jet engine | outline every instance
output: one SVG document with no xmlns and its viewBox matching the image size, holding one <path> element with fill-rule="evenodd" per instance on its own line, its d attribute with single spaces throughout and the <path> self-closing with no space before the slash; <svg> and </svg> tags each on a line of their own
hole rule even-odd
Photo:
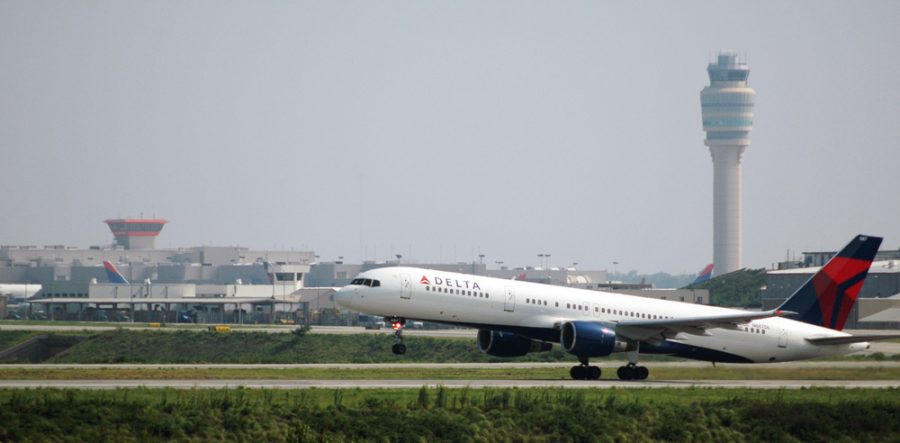
<svg viewBox="0 0 900 443">
<path fill-rule="evenodd" d="M 492 330 L 480 329 L 477 336 L 477 343 L 480 350 L 489 355 L 501 357 L 514 357 L 523 356 L 529 353 L 550 351 L 552 347 L 551 343 L 534 340 L 514 333 Z"/>
<path fill-rule="evenodd" d="M 568 352 L 581 357 L 596 357 L 607 356 L 614 352 L 620 352 L 628 350 L 628 343 L 617 339 L 615 331 L 613 327 L 601 323 L 582 321 L 573 321 L 562 324 L 560 342 L 563 348 Z"/>
</svg>

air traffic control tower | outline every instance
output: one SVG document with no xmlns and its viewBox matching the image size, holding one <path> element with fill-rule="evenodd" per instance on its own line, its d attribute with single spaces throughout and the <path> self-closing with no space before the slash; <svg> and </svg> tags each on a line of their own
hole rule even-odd
<svg viewBox="0 0 900 443">
<path fill-rule="evenodd" d="M 714 219 L 713 223 L 714 247 L 714 273 L 719 276 L 741 268 L 741 159 L 746 147 L 750 144 L 749 133 L 752 126 L 755 91 L 748 86 L 749 66 L 744 62 L 740 62 L 736 54 L 728 52 L 718 54 L 717 62 L 708 64 L 710 84 L 701 91 L 701 104 L 703 129 L 706 133 L 705 145 L 709 147 L 714 167 Z"/>
<path fill-rule="evenodd" d="M 155 239 L 159 234 L 167 220 L 161 219 L 110 219 L 105 221 L 108 225 L 115 238 L 115 244 L 126 249 L 155 249 Z"/>
</svg>

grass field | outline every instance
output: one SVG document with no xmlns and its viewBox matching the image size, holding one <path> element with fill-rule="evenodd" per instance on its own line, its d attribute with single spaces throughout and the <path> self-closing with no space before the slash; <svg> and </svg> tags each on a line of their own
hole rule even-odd
<svg viewBox="0 0 900 443">
<path fill-rule="evenodd" d="M 135 389 L 111 391 L 68 391 L 62 390 L 0 391 L 0 441 L 204 441 L 213 440 L 272 441 L 533 441 L 541 442 L 584 441 L 896 441 L 900 435 L 900 390 L 845 390 L 819 389 L 788 391 L 717 390 L 708 389 L 652 390 L 559 391 L 550 389 L 456 390 L 422 388 L 417 390 L 314 390 L 292 391 L 250 390 L 204 390 L 198 391 Z"/>
<path fill-rule="evenodd" d="M 473 339 L 412 336 L 405 338 L 409 351 L 403 356 L 392 355 L 390 348 L 394 341 L 390 335 L 370 334 L 341 335 L 298 333 L 272 334 L 261 332 L 249 332 L 218 334 L 205 331 L 180 330 L 170 331 L 120 329 L 109 331 L 77 331 L 57 333 L 53 335 L 80 335 L 88 338 L 50 359 L 46 363 L 241 363 L 396 363 L 437 362 L 444 363 L 521 361 L 526 362 L 574 362 L 574 357 L 555 346 L 550 352 L 532 354 L 511 359 L 489 356 L 480 352 Z M 4 349 L 41 332 L 33 331 L 0 331 L 0 349 Z M 900 355 L 888 357 L 876 354 L 868 357 L 845 357 L 851 360 L 899 360 Z M 663 356 L 641 356 L 642 362 L 678 361 L 674 358 Z M 625 358 L 623 354 L 616 354 L 600 361 L 621 361 Z"/>
</svg>

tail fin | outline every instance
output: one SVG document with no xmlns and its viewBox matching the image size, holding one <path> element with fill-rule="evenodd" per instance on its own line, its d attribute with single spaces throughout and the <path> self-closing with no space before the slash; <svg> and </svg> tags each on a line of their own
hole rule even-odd
<svg viewBox="0 0 900 443">
<path fill-rule="evenodd" d="M 700 271 L 697 277 L 693 282 L 692 285 L 696 285 L 710 280 L 711 276 L 714 266 L 713 264 L 709 264 Z"/>
<path fill-rule="evenodd" d="M 104 261 L 103 264 L 105 268 L 107 273 L 108 279 L 111 283 L 128 284 L 127 280 L 119 271 L 114 264 L 109 261 Z"/>
<path fill-rule="evenodd" d="M 844 326 L 851 310 L 858 296 L 874 257 L 882 241 L 880 237 L 858 235 L 779 307 L 780 310 L 798 312 L 797 320 L 840 331 Z"/>
</svg>

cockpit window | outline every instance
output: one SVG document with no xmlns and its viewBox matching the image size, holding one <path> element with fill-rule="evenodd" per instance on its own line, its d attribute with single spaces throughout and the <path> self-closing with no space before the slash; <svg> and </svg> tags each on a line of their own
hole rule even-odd
<svg viewBox="0 0 900 443">
<path fill-rule="evenodd" d="M 380 282 L 379 280 L 367 279 L 355 279 L 350 282 L 350 285 L 362 285 L 370 287 L 380 287 Z"/>
</svg>

